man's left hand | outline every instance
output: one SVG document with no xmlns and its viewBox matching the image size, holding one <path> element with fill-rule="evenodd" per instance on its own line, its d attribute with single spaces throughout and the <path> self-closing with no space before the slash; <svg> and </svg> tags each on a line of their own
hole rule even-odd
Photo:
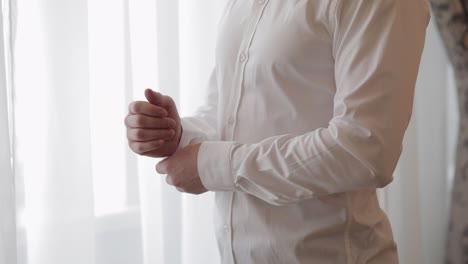
<svg viewBox="0 0 468 264">
<path fill-rule="evenodd" d="M 166 181 L 169 184 L 177 188 L 181 192 L 196 194 L 201 194 L 208 191 L 203 185 L 199 176 L 197 162 L 199 149 L 201 144 L 197 142 L 197 144 L 190 145 L 178 151 L 171 156 L 158 163 L 156 166 L 156 171 L 161 174 L 167 174 Z"/>
</svg>

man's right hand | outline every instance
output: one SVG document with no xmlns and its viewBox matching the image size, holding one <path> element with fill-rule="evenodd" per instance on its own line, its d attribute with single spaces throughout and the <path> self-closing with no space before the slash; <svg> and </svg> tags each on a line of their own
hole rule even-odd
<svg viewBox="0 0 468 264">
<path fill-rule="evenodd" d="M 127 128 L 127 135 L 129 146 L 135 153 L 146 156 L 153 157 L 165 157 L 170 156 L 175 153 L 178 147 L 182 132 L 180 118 L 175 104 L 172 98 L 153 91 L 148 88 L 145 92 L 145 96 L 148 102 L 140 101 L 134 101 L 129 106 L 129 112 L 125 119 L 125 124 Z"/>
</svg>

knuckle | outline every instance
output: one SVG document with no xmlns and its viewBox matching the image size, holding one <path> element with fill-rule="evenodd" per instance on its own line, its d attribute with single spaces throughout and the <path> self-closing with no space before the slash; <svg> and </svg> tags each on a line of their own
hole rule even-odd
<svg viewBox="0 0 468 264">
<path fill-rule="evenodd" d="M 145 153 L 145 150 L 143 144 L 137 144 L 137 153 L 141 155 Z"/>
<path fill-rule="evenodd" d="M 144 120 L 143 116 L 138 115 L 138 116 L 135 117 L 135 121 L 138 126 L 143 126 L 144 124 Z"/>
<path fill-rule="evenodd" d="M 174 131 L 172 130 L 167 130 L 163 132 L 162 136 L 165 138 L 169 138 L 173 136 L 174 136 Z"/>
<path fill-rule="evenodd" d="M 165 125 L 168 127 L 173 127 L 175 126 L 175 122 L 171 119 L 170 118 L 166 118 L 165 121 Z"/>
<path fill-rule="evenodd" d="M 177 179 L 173 179 L 173 186 L 178 187 L 176 188 L 184 189 L 182 185 L 182 182 L 181 181 Z"/>
<path fill-rule="evenodd" d="M 130 112 L 135 113 L 140 113 L 142 109 L 142 103 L 137 101 L 135 101 L 131 103 L 129 107 Z"/>
<path fill-rule="evenodd" d="M 170 175 L 172 174 L 168 174 L 166 177 L 166 183 L 179 189 L 183 189 L 182 182 L 178 179 L 172 176 Z"/>
<path fill-rule="evenodd" d="M 124 120 L 124 123 L 126 127 L 130 127 L 130 115 L 127 115 Z"/>
<path fill-rule="evenodd" d="M 138 139 L 143 139 L 145 135 L 145 134 L 144 130 L 140 129 L 136 129 L 134 133 L 135 133 L 135 137 Z"/>
<path fill-rule="evenodd" d="M 137 153 L 137 148 L 136 150 L 135 143 L 130 141 L 129 140 L 129 144 L 128 144 L 130 149 L 134 152 Z"/>
<path fill-rule="evenodd" d="M 127 126 L 133 128 L 138 126 L 138 116 L 134 115 L 129 115 L 127 118 Z"/>
<path fill-rule="evenodd" d="M 135 142 L 131 144 L 131 147 L 134 152 L 140 155 L 142 155 L 144 152 L 142 144 Z"/>
<path fill-rule="evenodd" d="M 132 112 L 137 113 L 139 113 L 140 107 L 138 106 L 139 104 L 138 103 L 134 103 L 132 106 Z"/>
</svg>

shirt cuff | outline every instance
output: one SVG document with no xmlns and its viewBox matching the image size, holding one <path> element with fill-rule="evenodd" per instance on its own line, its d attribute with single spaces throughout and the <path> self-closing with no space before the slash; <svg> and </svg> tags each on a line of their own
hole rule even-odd
<svg viewBox="0 0 468 264">
<path fill-rule="evenodd" d="M 199 175 L 202 182 L 205 188 L 210 191 L 235 191 L 235 183 L 231 168 L 231 160 L 230 162 L 231 152 L 234 142 L 206 141 L 201 144 L 199 149 L 197 162 Z"/>
<path fill-rule="evenodd" d="M 181 119 L 182 134 L 179 143 L 177 150 L 183 149 L 184 148 L 194 142 L 191 141 L 194 140 L 199 142 L 204 140 L 196 133 L 190 131 L 192 131 L 190 124 L 190 123 L 183 119 Z"/>
</svg>

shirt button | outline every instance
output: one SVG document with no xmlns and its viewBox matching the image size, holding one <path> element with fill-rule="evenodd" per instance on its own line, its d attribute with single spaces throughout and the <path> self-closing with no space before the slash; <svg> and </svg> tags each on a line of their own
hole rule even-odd
<svg viewBox="0 0 468 264">
<path fill-rule="evenodd" d="M 241 54 L 240 57 L 240 61 L 243 62 L 247 59 L 247 56 L 245 54 Z"/>
<path fill-rule="evenodd" d="M 228 123 L 229 125 L 233 125 L 234 123 L 234 119 L 232 116 L 228 118 Z"/>
<path fill-rule="evenodd" d="M 261 5 L 263 5 L 265 2 L 265 0 L 258 0 L 258 4 Z"/>
<path fill-rule="evenodd" d="M 225 225 L 224 227 L 224 231 L 227 233 L 231 232 L 230 231 L 229 227 L 227 226 L 229 225 Z"/>
</svg>

